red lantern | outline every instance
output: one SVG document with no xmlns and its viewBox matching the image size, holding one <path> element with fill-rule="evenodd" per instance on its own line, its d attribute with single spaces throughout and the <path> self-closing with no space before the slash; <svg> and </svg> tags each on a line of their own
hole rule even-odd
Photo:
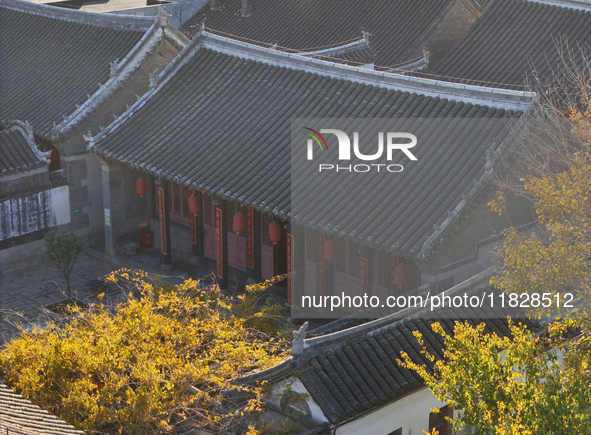
<svg viewBox="0 0 591 435">
<path fill-rule="evenodd" d="M 141 177 L 137 179 L 136 184 L 136 191 L 139 196 L 142 197 L 147 194 L 147 183 L 145 179 Z"/>
<path fill-rule="evenodd" d="M 189 209 L 190 213 L 195 215 L 200 213 L 200 204 L 199 197 L 193 194 L 189 196 L 188 201 Z"/>
<path fill-rule="evenodd" d="M 332 240 L 325 240 L 324 245 L 324 258 L 328 261 L 333 261 L 336 257 L 336 245 L 334 241 Z"/>
<path fill-rule="evenodd" d="M 402 287 L 406 285 L 408 276 L 408 272 L 407 267 L 403 264 L 399 264 L 395 267 L 394 272 L 394 281 L 396 286 L 398 286 Z"/>
<path fill-rule="evenodd" d="M 245 228 L 246 219 L 245 215 L 241 213 L 238 213 L 234 215 L 233 222 L 233 229 L 234 233 L 239 234 L 243 232 Z"/>
<path fill-rule="evenodd" d="M 279 242 L 281 239 L 281 229 L 279 223 L 275 222 L 273 222 L 269 224 L 269 237 L 272 242 L 275 243 Z"/>
</svg>

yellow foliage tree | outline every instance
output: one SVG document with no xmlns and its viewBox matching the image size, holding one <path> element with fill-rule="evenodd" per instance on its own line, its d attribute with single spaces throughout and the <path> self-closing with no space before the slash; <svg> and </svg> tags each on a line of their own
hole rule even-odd
<svg viewBox="0 0 591 435">
<path fill-rule="evenodd" d="M 442 336 L 445 344 L 444 359 L 438 360 L 423 347 L 423 352 L 433 364 L 432 368 L 414 363 L 406 353 L 402 353 L 400 364 L 419 373 L 436 397 L 458 410 L 453 421 L 454 430 L 461 430 L 466 424 L 477 427 L 476 434 L 515 435 L 583 435 L 591 433 L 591 375 L 588 369 L 590 356 L 567 350 L 564 361 L 559 361 L 558 355 L 549 343 L 521 326 L 508 324 L 513 337 L 502 337 L 484 332 L 484 324 L 474 327 L 467 323 L 456 322 L 453 335 L 447 334 L 438 322 L 433 324 L 433 331 Z M 551 333 L 553 338 L 564 334 L 564 329 L 554 328 Z M 422 345 L 423 341 L 421 334 L 414 331 L 415 336 Z"/>
<path fill-rule="evenodd" d="M 519 232 L 514 228 L 507 229 L 500 253 L 504 261 L 501 272 L 490 282 L 508 293 L 529 298 L 518 298 L 517 302 L 528 301 L 529 315 L 551 320 L 547 335 L 535 335 L 520 326 L 511 325 L 512 337 L 502 337 L 484 333 L 484 326 L 473 327 L 467 324 L 456 323 L 454 334 L 448 336 L 437 323 L 432 326 L 445 340 L 444 359 L 435 362 L 432 368 L 415 364 L 405 355 L 403 365 L 417 371 L 438 398 L 459 410 L 454 421 L 456 429 L 467 423 L 480 428 L 478 433 L 503 435 L 532 434 L 590 434 L 591 430 L 591 328 L 589 305 L 591 287 L 591 63 L 568 51 L 564 51 L 564 62 L 550 87 L 538 82 L 539 106 L 517 153 L 518 175 L 501 186 L 532 200 L 538 217 L 538 225 L 532 233 Z M 499 192 L 496 199 L 490 203 L 492 210 L 502 214 L 505 210 L 504 192 Z"/>
<path fill-rule="evenodd" d="M 253 302 L 273 281 L 253 286 L 237 301 L 225 295 L 215 286 L 204 287 L 200 281 L 188 280 L 177 286 L 158 283 L 142 272 L 122 270 L 107 278 L 112 283 L 125 283 L 129 298 L 115 307 L 97 303 L 86 309 L 74 308 L 66 322 L 50 321 L 47 325 L 30 331 L 22 330 L 20 336 L 7 344 L 0 353 L 0 374 L 8 384 L 34 403 L 83 430 L 107 433 L 148 434 L 171 433 L 190 426 L 216 430 L 232 427 L 235 433 L 246 432 L 260 411 L 263 386 L 233 385 L 232 379 L 256 370 L 268 368 L 286 360 L 288 347 L 283 335 L 280 308 L 268 304 L 258 309 Z"/>
</svg>

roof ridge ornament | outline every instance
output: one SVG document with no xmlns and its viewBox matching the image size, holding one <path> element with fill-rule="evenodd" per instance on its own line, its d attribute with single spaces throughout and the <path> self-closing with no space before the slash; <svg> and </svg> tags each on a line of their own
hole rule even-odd
<svg viewBox="0 0 591 435">
<path fill-rule="evenodd" d="M 156 69 L 151 73 L 149 74 L 150 82 L 149 86 L 150 88 L 154 88 L 158 86 L 158 75 L 157 73 L 158 69 Z"/>
<path fill-rule="evenodd" d="M 422 50 L 422 54 L 426 64 L 428 65 L 429 64 L 430 52 L 426 47 L 423 47 Z"/>
<path fill-rule="evenodd" d="M 292 356 L 296 356 L 302 354 L 304 349 L 304 341 L 309 323 L 307 320 L 299 329 L 298 331 L 293 331 L 292 351 L 291 352 Z"/>
<path fill-rule="evenodd" d="M 112 79 L 116 77 L 119 73 L 119 67 L 118 62 L 119 64 L 119 60 L 118 58 L 114 60 L 114 61 L 110 63 L 110 78 Z"/>
<path fill-rule="evenodd" d="M 370 45 L 370 37 L 373 35 L 367 31 L 366 31 L 364 27 L 362 27 L 361 30 L 362 36 L 362 40 L 363 38 L 369 47 Z"/>
<path fill-rule="evenodd" d="M 201 31 L 205 31 L 206 29 L 205 24 L 206 20 L 206 16 L 204 13 L 200 22 L 199 29 Z"/>
<path fill-rule="evenodd" d="M 163 28 L 168 26 L 168 18 L 171 14 L 166 13 L 162 6 L 158 6 L 158 17 L 157 15 L 158 21 L 158 25 Z"/>
<path fill-rule="evenodd" d="M 31 149 L 40 160 L 44 160 L 49 163 L 51 151 L 41 151 L 38 147 L 35 141 L 33 129 L 32 125 L 27 121 L 13 120 L 3 122 L 4 126 L 7 130 L 12 130 L 20 132 L 23 136 Z"/>
</svg>

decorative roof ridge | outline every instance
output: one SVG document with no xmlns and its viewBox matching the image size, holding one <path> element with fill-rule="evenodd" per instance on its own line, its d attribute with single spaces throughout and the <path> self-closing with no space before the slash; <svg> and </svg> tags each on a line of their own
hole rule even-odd
<svg viewBox="0 0 591 435">
<path fill-rule="evenodd" d="M 368 41 L 364 37 L 360 37 L 360 39 L 353 42 L 324 49 L 321 50 L 302 52 L 297 53 L 303 56 L 325 55 L 330 54 L 341 54 L 350 52 L 356 50 L 360 48 L 371 48 Z"/>
<path fill-rule="evenodd" d="M 85 136 L 89 150 L 93 148 L 94 144 L 106 136 L 129 118 L 166 84 L 182 66 L 191 60 L 192 56 L 202 49 L 210 49 L 217 52 L 270 65 L 298 70 L 369 85 L 455 101 L 458 100 L 469 103 L 513 110 L 527 110 L 531 105 L 536 95 L 535 93 L 454 83 L 386 72 L 382 72 L 325 61 L 297 54 L 287 53 L 223 37 L 201 30 L 194 37 L 163 71 L 154 77 L 154 82 L 151 89 L 140 97 L 137 101 L 116 120 L 95 136 Z"/>
<path fill-rule="evenodd" d="M 101 84 L 98 90 L 73 112 L 61 122 L 53 127 L 51 134 L 53 140 L 66 133 L 74 126 L 88 116 L 95 108 L 116 91 L 143 62 L 153 50 L 160 41 L 166 39 L 182 50 L 190 41 L 185 35 L 167 21 L 162 19 L 159 15 L 151 26 L 124 59 L 116 61 L 110 64 L 110 78 L 105 84 Z"/>
<path fill-rule="evenodd" d="M 81 11 L 52 6 L 41 4 L 36 4 L 26 0 L 1 0 L 0 7 L 7 9 L 30 14 L 72 22 L 100 27 L 107 27 L 122 30 L 132 30 L 145 31 L 153 24 L 153 17 L 141 17 L 120 15 Z"/>
<path fill-rule="evenodd" d="M 558 7 L 567 9 L 584 11 L 587 12 L 591 12 L 591 0 L 523 0 L 524 2 L 535 3 Z"/>
<path fill-rule="evenodd" d="M 527 110 L 536 94 L 530 92 L 463 84 L 446 81 L 441 81 L 389 72 L 378 71 L 326 61 L 292 53 L 287 53 L 272 49 L 231 39 L 203 31 L 199 31 L 195 36 L 191 48 L 207 48 L 223 53 L 272 65 L 310 72 L 360 83 L 451 100 L 458 100 L 470 103 L 514 110 Z"/>
<path fill-rule="evenodd" d="M 43 165 L 49 165 L 50 159 L 51 151 L 42 152 L 36 145 L 34 137 L 33 129 L 31 125 L 28 121 L 14 120 L 3 121 L 3 125 L 5 128 L 5 130 L 17 131 L 22 134 L 27 143 L 35 155 L 40 161 Z"/>
<path fill-rule="evenodd" d="M 331 347 L 337 343 L 349 343 L 351 338 L 373 334 L 379 330 L 397 325 L 402 323 L 409 318 L 417 318 L 422 313 L 429 310 L 425 307 L 417 306 L 408 308 L 381 318 L 349 328 L 317 337 L 308 338 L 304 340 L 304 351 L 303 355 L 307 358 L 318 349 L 322 352 L 328 347 Z M 496 266 L 491 266 L 480 273 L 452 287 L 441 294 L 450 295 L 470 289 L 477 289 L 483 287 L 489 286 L 489 281 L 492 276 L 497 270 Z"/>
</svg>

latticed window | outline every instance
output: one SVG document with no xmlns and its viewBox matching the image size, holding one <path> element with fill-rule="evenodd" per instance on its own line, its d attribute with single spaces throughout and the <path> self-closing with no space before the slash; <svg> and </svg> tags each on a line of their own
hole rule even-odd
<svg viewBox="0 0 591 435">
<path fill-rule="evenodd" d="M 382 251 L 378 251 L 377 259 L 378 261 L 378 285 L 384 287 L 388 287 L 390 279 L 390 254 Z"/>
<path fill-rule="evenodd" d="M 318 262 L 318 233 L 316 230 L 306 229 L 306 259 L 308 260 Z"/>
<path fill-rule="evenodd" d="M 438 413 L 429 413 L 429 433 L 436 429 L 440 435 L 452 435 L 452 428 L 451 424 L 445 417 L 453 418 L 453 409 L 448 406 L 445 406 L 440 408 Z"/>
<path fill-rule="evenodd" d="M 213 202 L 211 196 L 203 194 L 203 221 L 205 225 L 213 226 Z"/>
<path fill-rule="evenodd" d="M 269 226 L 270 224 L 273 220 L 271 216 L 264 214 L 263 214 L 261 219 L 262 223 L 262 240 L 263 244 L 269 246 L 273 246 L 273 244 L 269 237 Z"/>
<path fill-rule="evenodd" d="M 189 221 L 188 200 L 190 189 L 184 186 L 169 182 L 170 202 L 170 216 L 171 220 L 188 225 Z"/>
<path fill-rule="evenodd" d="M 349 273 L 351 276 L 360 277 L 360 255 L 359 248 L 360 248 L 358 244 L 353 242 L 349 242 Z"/>
<path fill-rule="evenodd" d="M 226 203 L 226 223 L 228 231 L 232 232 L 233 226 L 233 220 L 235 212 L 235 206 L 234 202 L 228 201 Z"/>
<path fill-rule="evenodd" d="M 334 264 L 335 271 L 346 273 L 347 262 L 347 243 L 344 239 L 337 238 L 336 240 L 335 238 L 336 256 Z"/>
</svg>

